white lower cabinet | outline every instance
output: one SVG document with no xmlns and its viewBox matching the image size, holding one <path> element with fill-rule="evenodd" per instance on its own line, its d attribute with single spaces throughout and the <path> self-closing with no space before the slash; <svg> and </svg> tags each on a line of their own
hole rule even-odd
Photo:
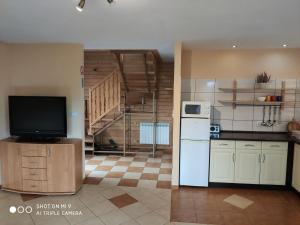
<svg viewBox="0 0 300 225">
<path fill-rule="evenodd" d="M 234 181 L 234 158 L 235 150 L 233 149 L 213 149 L 211 150 L 210 171 L 210 181 L 212 182 L 216 182 L 233 183 Z"/>
<path fill-rule="evenodd" d="M 300 145 L 296 144 L 295 143 L 294 156 L 294 161 L 293 174 L 293 178 L 292 185 L 299 193 L 300 191 Z"/>
<path fill-rule="evenodd" d="M 222 140 L 218 141 L 213 141 L 211 146 L 210 167 L 210 182 L 234 183 L 247 184 L 283 185 L 285 185 L 286 177 L 287 160 L 288 146 L 287 142 L 268 142 L 246 141 L 237 141 L 233 144 L 225 146 Z M 294 183 L 300 190 L 300 167 L 294 166 L 294 170 L 298 171 L 298 175 L 294 172 L 295 179 Z M 298 157 L 300 163 L 300 146 L 298 146 L 299 150 L 295 157 Z M 219 146 L 224 146 L 223 148 Z"/>
<path fill-rule="evenodd" d="M 259 184 L 260 172 L 260 164 L 261 150 L 236 149 L 236 153 L 235 172 L 235 183 L 250 184 Z"/>
<path fill-rule="evenodd" d="M 286 181 L 286 177 L 287 157 L 287 149 L 277 150 L 264 150 L 263 148 L 262 153 L 261 171 L 260 178 L 260 184 L 285 185 Z"/>
</svg>

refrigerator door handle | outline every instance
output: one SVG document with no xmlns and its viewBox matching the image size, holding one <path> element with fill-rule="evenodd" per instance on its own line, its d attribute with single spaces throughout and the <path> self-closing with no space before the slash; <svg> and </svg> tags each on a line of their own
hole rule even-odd
<svg viewBox="0 0 300 225">
<path fill-rule="evenodd" d="M 209 140 L 200 140 L 186 139 L 181 139 L 181 141 L 185 141 L 196 142 L 209 142 Z"/>
</svg>

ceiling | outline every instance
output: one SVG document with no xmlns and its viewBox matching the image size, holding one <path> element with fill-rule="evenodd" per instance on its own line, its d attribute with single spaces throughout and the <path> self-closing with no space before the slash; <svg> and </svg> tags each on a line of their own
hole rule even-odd
<svg viewBox="0 0 300 225">
<path fill-rule="evenodd" d="M 83 43 L 86 49 L 158 49 L 164 58 L 172 58 L 174 43 L 179 40 L 183 41 L 186 48 L 210 48 L 217 49 L 230 48 L 234 43 L 240 48 L 280 48 L 284 42 L 290 47 L 300 47 L 300 0 L 159 0 L 118 0 L 110 6 L 105 0 L 86 0 L 85 9 L 81 13 L 74 9 L 79 0 L 0 0 L 0 41 L 9 42 L 58 42 Z"/>
</svg>

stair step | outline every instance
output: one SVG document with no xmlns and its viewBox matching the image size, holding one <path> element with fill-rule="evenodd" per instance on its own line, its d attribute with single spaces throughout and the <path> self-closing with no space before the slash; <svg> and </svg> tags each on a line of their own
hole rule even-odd
<svg viewBox="0 0 300 225">
<path fill-rule="evenodd" d="M 85 146 L 85 151 L 94 151 L 94 147 L 92 146 Z"/>
<path fill-rule="evenodd" d="M 86 137 L 85 139 L 85 143 L 93 143 L 94 141 L 93 137 Z"/>
<path fill-rule="evenodd" d="M 101 120 L 101 121 L 108 122 L 113 121 L 113 119 L 111 119 L 105 118 L 107 119 L 104 118 L 102 119 Z"/>
</svg>

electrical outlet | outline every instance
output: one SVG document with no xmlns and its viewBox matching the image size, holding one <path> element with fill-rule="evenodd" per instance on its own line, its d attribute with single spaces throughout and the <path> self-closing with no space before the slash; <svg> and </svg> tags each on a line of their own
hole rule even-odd
<svg viewBox="0 0 300 225">
<path fill-rule="evenodd" d="M 256 123 L 256 127 L 262 127 L 261 123 L 263 123 L 261 121 L 257 121 Z"/>
</svg>

